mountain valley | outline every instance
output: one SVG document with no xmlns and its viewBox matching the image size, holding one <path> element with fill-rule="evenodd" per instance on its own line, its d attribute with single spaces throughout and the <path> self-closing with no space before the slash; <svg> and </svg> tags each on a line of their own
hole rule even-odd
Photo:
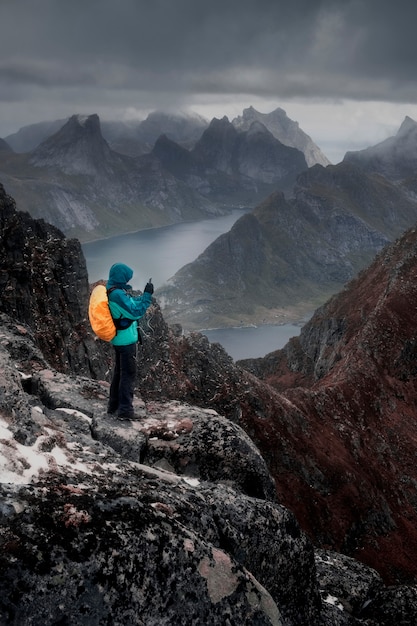
<svg viewBox="0 0 417 626">
<path fill-rule="evenodd" d="M 381 171 L 361 166 L 363 156 L 349 156 L 340 164 L 327 166 L 315 165 L 298 175 L 291 198 L 275 192 L 256 207 L 252 214 L 243 216 L 230 231 L 211 244 L 195 261 L 179 270 L 158 293 L 166 319 L 175 319 L 190 329 L 210 328 L 302 320 L 372 261 L 376 253 L 399 236 L 417 221 L 417 197 L 412 189 L 412 178 L 409 174 L 417 157 L 416 122 L 406 120 L 395 138 L 388 142 L 390 164 L 405 176 L 401 179 L 383 176 L 386 170 L 380 157 Z M 386 152 L 383 146 L 374 148 L 381 154 Z M 402 150 L 405 141 L 408 147 Z"/>
</svg>

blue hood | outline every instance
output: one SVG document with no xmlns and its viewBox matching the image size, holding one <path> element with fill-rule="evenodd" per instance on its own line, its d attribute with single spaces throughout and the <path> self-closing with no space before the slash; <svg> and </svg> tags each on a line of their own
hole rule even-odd
<svg viewBox="0 0 417 626">
<path fill-rule="evenodd" d="M 125 287 L 126 285 L 131 279 L 133 275 L 133 270 L 125 264 L 119 263 L 115 263 L 110 269 L 109 274 L 109 278 L 107 284 L 107 289 L 117 286 L 121 287 Z"/>
</svg>

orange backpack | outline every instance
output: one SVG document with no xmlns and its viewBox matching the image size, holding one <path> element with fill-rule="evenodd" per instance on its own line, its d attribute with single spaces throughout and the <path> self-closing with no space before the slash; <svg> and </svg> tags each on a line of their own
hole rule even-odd
<svg viewBox="0 0 417 626">
<path fill-rule="evenodd" d="M 90 297 L 88 313 L 91 326 L 95 334 L 101 339 L 109 342 L 116 336 L 117 330 L 109 308 L 107 291 L 105 286 L 100 284 L 95 287 L 92 292 Z"/>
</svg>

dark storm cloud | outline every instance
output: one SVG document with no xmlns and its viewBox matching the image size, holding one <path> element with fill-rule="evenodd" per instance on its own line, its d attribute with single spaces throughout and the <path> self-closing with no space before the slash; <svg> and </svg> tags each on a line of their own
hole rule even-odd
<svg viewBox="0 0 417 626">
<path fill-rule="evenodd" d="M 121 86 L 131 89 L 180 89 L 234 92 L 261 88 L 274 94 L 280 88 L 288 96 L 291 92 L 325 96 L 383 97 L 381 81 L 397 85 L 398 97 L 416 89 L 415 61 L 417 50 L 415 31 L 416 6 L 413 0 L 394 3 L 390 0 L 323 1 L 313 0 L 297 0 L 282 2 L 275 0 L 212 0 L 207 3 L 196 0 L 71 0 L 1 0 L 0 21 L 2 25 L 0 77 L 3 86 L 28 85 L 47 86 L 89 84 L 105 87 Z"/>
<path fill-rule="evenodd" d="M 415 101 L 417 97 L 417 74 L 415 70 L 417 39 L 414 34 L 417 12 L 414 0 L 295 0 L 209 0 L 47 0 L 0 0 L 0 101 L 28 102 L 45 98 L 55 102 L 72 97 L 86 103 L 109 101 L 129 106 L 129 92 L 150 102 L 161 94 L 170 100 L 193 98 L 207 94 L 246 94 L 250 96 L 348 98 L 368 100 Z"/>
</svg>

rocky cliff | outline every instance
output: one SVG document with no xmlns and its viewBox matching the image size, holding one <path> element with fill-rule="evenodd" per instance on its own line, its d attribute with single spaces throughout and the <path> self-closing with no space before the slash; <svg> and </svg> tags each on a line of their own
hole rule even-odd
<svg viewBox="0 0 417 626">
<path fill-rule="evenodd" d="M 394 459 L 390 460 L 391 477 L 406 508 L 407 522 L 402 524 L 393 511 L 376 507 L 387 486 L 371 481 L 372 473 L 364 470 L 361 480 L 337 462 L 349 442 L 339 420 L 322 414 L 319 427 L 303 402 L 309 390 L 294 390 L 293 400 L 234 364 L 218 344 L 212 346 L 200 335 L 183 336 L 178 327 L 168 328 L 155 302 L 142 324 L 144 343 L 140 351 L 136 412 L 142 416 L 140 422 L 120 423 L 105 415 L 108 385 L 95 368 L 96 378 L 80 375 L 78 362 L 64 359 L 61 344 L 56 351 L 68 374 L 53 367 L 54 352 L 42 353 L 36 323 L 46 294 L 57 299 L 54 314 L 64 326 L 72 319 L 64 294 L 48 292 L 47 283 L 81 296 L 79 307 L 85 299 L 83 272 L 59 262 L 59 246 L 47 248 L 48 238 L 66 242 L 56 230 L 17 214 L 11 201 L 0 190 L 2 222 L 31 233 L 23 258 L 8 259 L 22 270 L 35 269 L 28 249 L 45 247 L 42 266 L 55 267 L 55 274 L 39 271 L 38 281 L 31 284 L 26 271 L 13 284 L 18 294 L 29 284 L 34 297 L 30 318 L 24 309 L 1 300 L 0 331 L 0 622 L 22 626 L 36 623 L 69 625 L 111 623 L 147 625 L 236 623 L 283 626 L 387 625 L 414 622 L 417 614 L 417 595 L 415 586 L 386 587 L 378 572 L 342 554 L 315 548 L 284 503 L 285 499 L 306 515 L 301 521 L 318 540 L 336 544 L 350 522 L 356 541 L 343 546 L 363 557 L 359 544 L 368 534 L 381 559 L 380 570 L 397 574 L 397 579 L 413 578 L 413 572 L 388 549 L 393 538 L 401 536 L 413 566 L 412 467 L 407 482 L 395 485 L 405 474 L 394 474 Z M 387 459 L 381 415 L 375 461 Z M 337 445 L 327 459 L 322 446 L 327 440 Z M 410 360 L 406 349 L 400 368 L 403 379 Z M 397 527 L 393 535 L 386 523 L 389 513 Z M 2 232 L 2 249 L 8 246 L 8 228 Z M 397 268 L 402 258 L 398 249 L 392 260 Z M 74 247 L 72 253 L 82 268 L 82 257 Z M 2 278 L 14 275 L 3 263 Z M 391 424 L 392 441 L 401 442 Z M 260 455 L 254 440 L 263 445 L 264 457 Z"/>
<path fill-rule="evenodd" d="M 14 200 L 5 193 L 4 189 L 0 184 L 0 310 L 30 327 L 36 341 L 46 358 L 57 370 L 67 372 L 76 371 L 84 374 L 103 375 L 106 368 L 97 344 L 87 331 L 85 326 L 89 289 L 87 270 L 79 241 L 74 239 L 66 239 L 62 232 L 42 220 L 34 220 L 26 213 L 17 211 Z"/>
</svg>

